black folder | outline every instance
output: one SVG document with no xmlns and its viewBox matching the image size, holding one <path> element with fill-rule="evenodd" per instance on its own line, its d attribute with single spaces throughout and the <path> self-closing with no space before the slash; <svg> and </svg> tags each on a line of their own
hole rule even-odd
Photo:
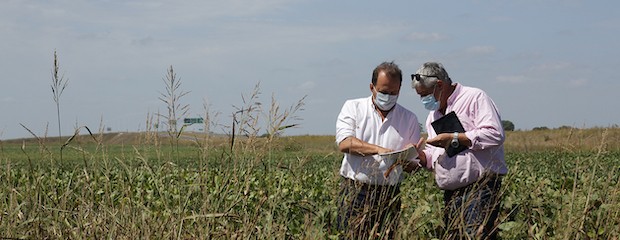
<svg viewBox="0 0 620 240">
<path fill-rule="evenodd" d="M 464 133 L 465 131 L 460 121 L 454 111 L 449 113 L 431 123 L 433 128 L 437 134 L 444 133 L 453 133 L 455 132 Z M 449 146 L 446 150 L 448 157 L 452 157 L 463 151 L 469 147 L 462 145 L 461 144 L 458 148 L 454 148 Z"/>
</svg>

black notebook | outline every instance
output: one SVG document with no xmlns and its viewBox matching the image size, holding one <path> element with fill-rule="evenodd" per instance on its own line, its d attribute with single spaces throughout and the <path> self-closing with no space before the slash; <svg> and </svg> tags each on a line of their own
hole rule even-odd
<svg viewBox="0 0 620 240">
<path fill-rule="evenodd" d="M 460 121 L 454 111 L 453 111 L 438 119 L 431 123 L 433 128 L 437 134 L 444 133 L 453 133 L 455 132 L 464 133 L 465 131 Z M 467 149 L 467 147 L 461 144 L 458 148 L 454 148 L 449 146 L 446 150 L 448 157 L 452 157 L 457 154 Z"/>
</svg>

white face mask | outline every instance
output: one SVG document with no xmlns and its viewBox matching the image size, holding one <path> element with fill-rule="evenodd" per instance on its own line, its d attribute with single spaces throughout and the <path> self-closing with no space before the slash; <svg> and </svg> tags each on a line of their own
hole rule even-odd
<svg viewBox="0 0 620 240">
<path fill-rule="evenodd" d="M 386 94 L 379 92 L 375 89 L 376 95 L 376 96 L 377 97 L 373 98 L 373 101 L 378 108 L 383 111 L 387 111 L 393 108 L 395 105 L 397 101 L 399 95 L 394 95 Z"/>
</svg>

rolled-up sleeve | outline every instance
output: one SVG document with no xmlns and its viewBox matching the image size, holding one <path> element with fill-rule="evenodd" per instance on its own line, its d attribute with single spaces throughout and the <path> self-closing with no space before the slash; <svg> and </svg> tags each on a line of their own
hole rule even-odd
<svg viewBox="0 0 620 240">
<path fill-rule="evenodd" d="M 343 106 L 338 116 L 336 124 L 336 144 L 338 144 L 346 138 L 351 136 L 355 136 L 355 108 L 353 101 L 346 101 Z"/>
<path fill-rule="evenodd" d="M 472 116 L 475 128 L 470 130 L 465 133 L 472 143 L 471 150 L 482 150 L 491 147 L 503 144 L 505 136 L 502 126 L 500 117 L 496 107 L 492 100 L 485 94 L 481 94 L 474 104 L 474 112 L 475 116 Z"/>
</svg>

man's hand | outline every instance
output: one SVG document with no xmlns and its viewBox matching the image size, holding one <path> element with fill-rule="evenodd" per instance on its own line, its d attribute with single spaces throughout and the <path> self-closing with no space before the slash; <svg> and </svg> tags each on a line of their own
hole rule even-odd
<svg viewBox="0 0 620 240">
<path fill-rule="evenodd" d="M 438 135 L 435 138 L 427 140 L 427 143 L 434 146 L 439 147 L 446 149 L 449 147 L 452 140 L 454 136 L 453 133 L 442 133 Z M 459 133 L 458 136 L 459 145 L 470 147 L 472 144 L 471 140 L 467 137 L 467 135 L 463 133 Z"/>
<path fill-rule="evenodd" d="M 392 149 L 388 149 L 377 145 L 368 143 L 357 138 L 351 136 L 339 143 L 339 150 L 344 153 L 354 154 L 361 156 L 366 156 L 390 152 L 392 151 Z"/>
<path fill-rule="evenodd" d="M 427 143 L 433 146 L 439 147 L 442 148 L 448 148 L 453 137 L 452 133 L 441 133 L 434 138 L 430 139 L 427 140 Z"/>
<path fill-rule="evenodd" d="M 426 167 L 427 163 L 427 159 L 426 155 L 423 150 L 424 150 L 425 143 L 425 139 L 424 138 L 420 138 L 420 139 L 417 145 L 416 144 L 416 149 L 418 153 L 418 158 L 420 161 L 420 163 L 419 163 L 422 167 Z"/>
<path fill-rule="evenodd" d="M 424 138 L 420 138 L 417 144 L 414 145 L 416 150 L 418 154 L 418 159 L 420 159 L 420 165 L 422 166 L 426 166 L 426 157 L 424 152 L 423 152 L 425 144 L 425 140 Z M 410 173 L 420 168 L 416 163 L 409 161 L 406 165 L 405 163 L 403 170 Z M 407 147 L 408 147 L 413 144 L 409 144 L 411 145 L 407 145 Z"/>
</svg>

